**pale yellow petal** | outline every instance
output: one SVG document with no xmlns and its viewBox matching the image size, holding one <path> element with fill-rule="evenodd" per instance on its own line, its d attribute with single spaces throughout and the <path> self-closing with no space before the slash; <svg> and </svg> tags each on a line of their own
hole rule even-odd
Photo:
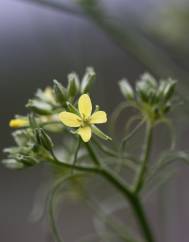
<svg viewBox="0 0 189 242">
<path fill-rule="evenodd" d="M 81 124 L 81 118 L 77 115 L 70 112 L 62 112 L 59 114 L 59 118 L 62 123 L 67 126 L 72 127 L 79 127 Z"/>
<path fill-rule="evenodd" d="M 77 132 L 78 132 L 78 133 L 81 137 L 84 142 L 88 142 L 91 138 L 91 128 L 88 126 L 84 127 L 79 128 Z"/>
<path fill-rule="evenodd" d="M 107 121 L 107 116 L 105 112 L 103 111 L 98 111 L 94 113 L 91 117 L 90 122 L 91 124 L 95 124 L 106 123 Z"/>
<path fill-rule="evenodd" d="M 87 118 L 91 115 L 92 109 L 92 105 L 90 97 L 87 94 L 83 94 L 79 99 L 78 104 L 78 108 L 81 115 L 81 116 L 85 116 L 83 117 Z"/>
</svg>

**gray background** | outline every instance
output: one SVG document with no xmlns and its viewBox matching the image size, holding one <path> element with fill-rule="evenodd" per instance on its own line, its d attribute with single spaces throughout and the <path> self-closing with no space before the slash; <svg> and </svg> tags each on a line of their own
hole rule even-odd
<svg viewBox="0 0 189 242">
<path fill-rule="evenodd" d="M 1 118 L 0 133 L 1 140 L 0 145 L 1 150 L 13 143 L 7 121 L 15 114 L 26 114 L 24 106 L 28 98 L 32 96 L 37 88 L 49 85 L 54 78 L 65 83 L 67 73 L 74 70 L 81 75 L 84 71 L 86 66 L 94 66 L 97 73 L 97 81 L 92 94 L 97 96 L 97 100 L 110 113 L 121 100 L 117 86 L 117 81 L 124 76 L 133 81 L 143 72 L 148 70 L 147 66 L 134 56 L 129 49 L 124 50 L 120 48 L 101 30 L 88 18 L 76 16 L 47 7 L 40 6 L 36 4 L 28 3 L 30 1 L 0 0 L 0 7 L 0 114 Z M 21 242 L 44 241 L 50 241 L 46 221 L 33 223 L 30 219 L 30 215 L 38 188 L 48 175 L 48 171 L 40 166 L 18 172 L 8 170 L 1 166 L 0 173 L 0 241 L 5 242 L 17 241 Z M 188 183 L 189 171 L 186 166 L 180 166 L 177 176 L 155 196 L 149 202 L 149 214 L 156 236 L 160 241 L 171 242 L 187 242 L 189 238 L 188 228 L 189 222 L 189 211 L 188 206 L 189 202 Z M 151 1 L 132 1 L 111 0 L 102 2 L 103 6 L 113 20 L 132 29 L 132 23 L 140 33 L 140 27 L 147 28 L 149 18 L 157 12 L 162 3 L 169 4 L 170 1 L 159 1 L 155 3 Z M 65 241 L 77 241 L 76 237 L 91 229 L 89 213 L 82 204 L 72 204 L 66 202 L 61 212 L 63 220 L 61 227 L 64 232 Z M 187 149 L 189 129 L 186 115 L 182 119 L 177 115 L 175 122 L 179 136 L 179 146 Z M 183 52 L 172 52 L 166 42 L 160 42 L 152 38 L 153 41 L 170 54 L 171 58 L 175 60 L 178 65 L 184 67 L 184 71 L 188 70 L 187 53 L 181 58 Z M 185 77 L 181 75 L 179 81 L 179 89 L 181 93 L 186 95 L 189 88 Z M 170 75 L 175 74 L 179 77 L 180 73 L 174 72 L 171 68 L 167 68 Z M 176 0 L 174 5 L 188 4 Z M 157 135 L 156 142 L 161 141 L 161 135 Z M 184 34 L 189 37 L 188 29 L 184 30 Z M 78 10 L 77 6 L 70 4 L 73 8 Z M 161 215 L 165 213 L 167 214 L 166 219 Z M 69 5 L 69 1 L 61 1 L 63 2 Z M 160 77 L 166 73 L 159 73 Z"/>
</svg>

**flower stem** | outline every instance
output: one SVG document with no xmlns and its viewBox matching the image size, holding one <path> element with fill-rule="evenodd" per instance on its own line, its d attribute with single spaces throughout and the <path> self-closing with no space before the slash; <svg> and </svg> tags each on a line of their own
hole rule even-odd
<svg viewBox="0 0 189 242">
<path fill-rule="evenodd" d="M 143 233 L 144 237 L 146 240 L 146 242 L 154 242 L 152 234 L 149 226 L 142 206 L 138 197 L 136 193 L 134 193 L 121 177 L 114 172 L 109 168 L 103 165 L 98 159 L 98 158 L 89 143 L 86 145 L 86 149 L 87 149 L 89 154 L 97 166 L 86 166 L 76 165 L 75 164 L 74 169 L 79 170 L 77 171 L 89 172 L 101 175 L 103 177 L 107 180 L 119 190 L 129 202 L 133 210 L 136 217 L 142 233 Z M 62 161 L 59 161 L 53 153 L 53 160 L 50 161 L 52 165 L 52 161 L 55 163 L 53 164 L 62 167 L 73 168 L 73 165 Z"/>
<path fill-rule="evenodd" d="M 63 242 L 63 241 L 59 233 L 58 229 L 56 225 L 54 214 L 54 199 L 56 196 L 56 194 L 59 189 L 62 185 L 62 180 L 60 180 L 54 187 L 49 197 L 48 216 L 49 214 L 49 222 L 54 240 L 57 242 Z"/>
<path fill-rule="evenodd" d="M 98 162 L 98 164 L 101 164 L 101 169 L 98 170 L 99 175 L 100 174 L 116 187 L 126 198 L 129 202 L 134 212 L 135 216 L 136 216 L 141 230 L 147 242 L 154 242 L 154 240 L 149 226 L 146 218 L 145 213 L 138 197 L 127 185 L 122 178 L 115 173 L 110 169 L 108 167 L 104 166 L 99 162 L 97 157 L 96 156 L 96 155 L 90 146 L 91 145 L 88 145 L 93 152 L 93 157 L 90 158 L 96 157 L 95 158 Z M 149 137 L 151 136 L 150 134 Z"/>
<path fill-rule="evenodd" d="M 142 162 L 138 172 L 134 186 L 134 193 L 137 194 L 141 189 L 144 183 L 144 180 L 147 169 L 147 165 L 149 158 L 151 149 L 152 141 L 152 128 L 151 124 L 148 123 L 147 125 L 146 132 L 146 140 L 144 146 L 143 155 L 141 161 L 142 159 Z"/>
</svg>

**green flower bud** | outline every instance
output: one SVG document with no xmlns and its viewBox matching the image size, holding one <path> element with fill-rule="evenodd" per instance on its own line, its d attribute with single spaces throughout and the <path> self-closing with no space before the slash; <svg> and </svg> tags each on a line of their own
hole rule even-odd
<svg viewBox="0 0 189 242">
<path fill-rule="evenodd" d="M 137 82 L 136 87 L 136 91 L 139 98 L 144 102 L 148 102 L 149 100 L 149 87 L 146 82 L 142 81 L 138 81 L 140 82 Z"/>
<path fill-rule="evenodd" d="M 141 77 L 140 79 L 142 83 L 143 81 L 146 85 L 147 86 L 150 88 L 156 89 L 157 87 L 157 82 L 155 78 L 150 74 L 148 73 L 144 73 Z"/>
<path fill-rule="evenodd" d="M 129 83 L 126 79 L 122 79 L 119 83 L 120 90 L 123 96 L 129 100 L 135 99 L 134 98 L 134 93 L 133 89 Z"/>
<path fill-rule="evenodd" d="M 87 93 L 91 87 L 96 77 L 96 73 L 95 73 L 93 68 L 89 67 L 86 70 L 86 72 L 82 80 L 81 85 L 81 91 L 82 95 L 83 93 Z"/>
<path fill-rule="evenodd" d="M 68 88 L 67 86 L 68 97 L 74 98 L 72 97 L 74 97 L 78 94 L 80 87 L 79 79 L 76 73 L 70 73 L 68 76 Z"/>
<path fill-rule="evenodd" d="M 13 169 L 20 169 L 24 167 L 24 164 L 23 164 L 19 162 L 15 159 L 4 159 L 3 161 L 2 159 L 2 163 L 6 168 Z"/>
<path fill-rule="evenodd" d="M 23 164 L 25 166 L 32 166 L 38 164 L 38 162 L 33 156 L 18 154 L 19 155 L 15 155 L 17 156 L 15 157 L 18 162 Z"/>
<path fill-rule="evenodd" d="M 171 108 L 171 104 L 169 103 L 167 103 L 163 108 L 163 112 L 166 113 L 170 112 Z"/>
<path fill-rule="evenodd" d="M 174 80 L 170 79 L 167 81 L 167 84 L 165 88 L 163 93 L 164 97 L 164 98 L 166 101 L 172 98 L 173 95 L 175 91 L 176 83 L 178 83 Z"/>
<path fill-rule="evenodd" d="M 31 129 L 23 129 L 21 130 L 17 130 L 14 132 L 12 134 L 15 141 L 18 146 L 25 146 L 29 143 L 27 142 L 31 143 L 33 140 L 34 142 L 33 131 L 32 133 Z"/>
<path fill-rule="evenodd" d="M 157 95 L 159 99 L 163 98 L 164 94 L 164 90 L 165 90 L 167 85 L 167 81 L 161 80 L 157 91 Z"/>
<path fill-rule="evenodd" d="M 74 108 L 76 107 L 69 102 L 66 102 L 68 110 L 71 112 L 76 114 L 80 116 L 80 114 L 78 110 L 76 109 L 78 108 Z"/>
<path fill-rule="evenodd" d="M 40 128 L 36 128 L 38 129 L 35 129 L 35 132 L 37 143 L 45 148 L 46 150 L 51 151 L 54 145 L 51 139 L 44 130 L 45 129 Z"/>
<path fill-rule="evenodd" d="M 33 113 L 30 113 L 28 116 L 29 122 L 32 129 L 38 128 L 36 127 L 38 126 Z"/>
<path fill-rule="evenodd" d="M 60 84 L 57 80 L 53 80 L 54 84 L 54 90 L 56 101 L 63 105 L 64 107 L 66 106 L 67 96 L 67 92 L 66 90 L 61 83 Z"/>
<path fill-rule="evenodd" d="M 36 113 L 40 115 L 47 115 L 51 114 L 53 110 L 52 111 L 52 106 L 49 104 L 44 102 L 38 101 L 40 100 L 30 99 L 26 105 L 26 107 L 31 109 L 34 113 Z"/>
</svg>

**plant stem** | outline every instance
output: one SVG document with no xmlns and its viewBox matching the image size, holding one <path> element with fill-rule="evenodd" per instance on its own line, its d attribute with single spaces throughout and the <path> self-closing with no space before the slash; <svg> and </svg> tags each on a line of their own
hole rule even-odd
<svg viewBox="0 0 189 242">
<path fill-rule="evenodd" d="M 54 187 L 50 195 L 49 200 L 48 212 L 49 218 L 49 222 L 51 227 L 52 233 L 53 236 L 56 242 L 63 242 L 63 240 L 62 240 L 57 227 L 56 224 L 54 216 L 54 199 L 56 195 L 57 191 L 58 191 L 62 184 L 62 180 L 60 180 Z"/>
<path fill-rule="evenodd" d="M 137 217 L 138 223 L 143 234 L 146 240 L 146 242 L 154 242 L 153 237 L 151 232 L 143 209 L 139 199 L 137 195 L 131 190 L 120 176 L 119 176 L 109 168 L 101 164 L 92 148 L 89 143 L 86 145 L 87 151 L 88 149 L 89 154 L 97 166 L 87 166 L 75 165 L 74 168 L 79 171 L 95 173 L 100 175 L 106 179 L 118 189 L 124 196 L 129 202 L 133 210 L 136 217 Z M 52 152 L 53 157 L 54 158 L 50 160 L 51 163 L 54 162 L 54 164 L 60 167 L 62 167 L 73 168 L 73 165 L 62 161 L 59 161 L 53 153 Z"/>
<path fill-rule="evenodd" d="M 104 166 L 101 165 L 101 168 L 98 173 L 100 174 L 116 187 L 124 196 L 129 201 L 132 208 L 138 220 L 139 225 L 142 232 L 147 242 L 153 242 L 154 240 L 149 226 L 146 218 L 145 213 L 138 197 L 126 184 L 120 176 L 119 176 L 110 169 L 108 167 Z M 92 151 L 93 157 L 90 158 L 94 158 L 99 165 L 100 163 L 96 155 L 88 143 L 88 147 L 90 147 L 90 151 Z M 149 134 L 146 136 L 148 137 L 147 140 L 150 140 L 146 143 L 151 143 L 151 127 L 149 130 Z M 148 149 L 147 150 L 149 149 L 149 145 L 147 145 Z M 145 157 L 148 157 L 148 155 L 145 155 Z M 150 151 L 146 152 L 149 153 L 149 152 Z"/>
<path fill-rule="evenodd" d="M 147 170 L 147 164 L 149 159 L 150 153 L 152 142 L 152 128 L 151 124 L 147 123 L 146 134 L 146 141 L 145 141 L 143 153 L 142 158 L 142 163 L 139 169 L 134 186 L 134 192 L 135 194 L 139 192 L 142 187 L 144 182 L 144 178 Z"/>
<path fill-rule="evenodd" d="M 145 212 L 139 199 L 138 196 L 133 194 L 130 203 L 132 207 L 136 217 L 138 221 L 138 223 L 140 227 L 147 242 L 154 242 L 154 239 L 149 225 L 146 217 Z"/>
<path fill-rule="evenodd" d="M 94 162 L 97 166 L 100 166 L 101 164 L 95 153 L 92 148 L 92 147 L 89 143 L 85 143 L 86 148 L 89 154 Z"/>
<path fill-rule="evenodd" d="M 137 217 L 138 223 L 143 234 L 147 242 L 154 242 L 153 237 L 150 229 L 143 209 L 139 199 L 138 196 L 133 193 L 126 185 L 122 179 L 109 169 L 106 167 L 105 167 L 101 170 L 101 174 L 111 183 L 116 187 L 118 188 L 118 189 L 128 200 L 133 210 L 136 217 Z"/>
</svg>

